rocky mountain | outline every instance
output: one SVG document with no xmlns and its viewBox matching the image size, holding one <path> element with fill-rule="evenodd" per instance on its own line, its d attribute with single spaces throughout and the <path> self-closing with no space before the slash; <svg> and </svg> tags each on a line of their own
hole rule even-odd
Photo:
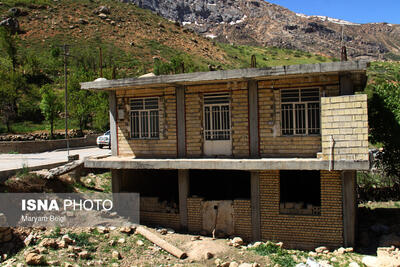
<svg viewBox="0 0 400 267">
<path fill-rule="evenodd" d="M 343 42 L 347 47 L 349 57 L 353 59 L 367 58 L 372 59 L 400 59 L 400 25 L 385 23 L 358 24 L 336 19 L 319 16 L 308 16 L 301 14 L 297 14 L 283 7 L 260 0 L 121 0 L 125 2 L 132 2 L 142 8 L 149 9 L 166 18 L 180 23 L 186 27 L 190 28 L 203 35 L 221 41 L 230 43 L 269 46 L 275 46 L 283 48 L 297 49 L 340 58 L 340 48 Z"/>
</svg>

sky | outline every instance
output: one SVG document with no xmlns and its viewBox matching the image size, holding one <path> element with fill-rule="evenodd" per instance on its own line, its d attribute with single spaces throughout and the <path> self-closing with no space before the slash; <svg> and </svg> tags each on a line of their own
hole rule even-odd
<svg viewBox="0 0 400 267">
<path fill-rule="evenodd" d="M 280 5 L 289 9 L 297 13 L 302 13 L 308 15 L 321 15 L 345 20 L 356 23 L 384 22 L 396 24 L 400 24 L 400 0 L 324 0 L 266 0 L 268 2 Z"/>
</svg>

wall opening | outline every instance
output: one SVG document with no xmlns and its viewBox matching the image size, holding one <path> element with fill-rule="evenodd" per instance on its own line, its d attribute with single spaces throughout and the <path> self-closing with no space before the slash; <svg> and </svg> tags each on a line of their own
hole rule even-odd
<svg viewBox="0 0 400 267">
<path fill-rule="evenodd" d="M 192 196 L 202 197 L 206 200 L 223 200 L 246 199 L 250 199 L 250 172 L 244 171 L 222 170 L 190 170 L 189 174 L 190 180 L 190 184 L 189 195 Z"/>
<path fill-rule="evenodd" d="M 179 203 L 178 170 L 130 170 L 124 178 L 123 190 L 126 191 L 140 193 L 140 197 L 141 201 L 140 206 L 141 211 L 161 212 L 174 213 L 179 213 Z"/>
<path fill-rule="evenodd" d="M 288 171 L 280 171 L 280 212 L 283 214 L 292 214 L 315 215 L 320 215 L 321 209 L 321 186 L 320 171 Z"/>
</svg>

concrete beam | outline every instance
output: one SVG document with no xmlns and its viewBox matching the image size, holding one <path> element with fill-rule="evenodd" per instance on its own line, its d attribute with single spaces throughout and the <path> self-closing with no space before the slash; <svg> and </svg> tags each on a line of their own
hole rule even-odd
<svg viewBox="0 0 400 267">
<path fill-rule="evenodd" d="M 252 237 L 253 241 L 260 241 L 261 239 L 261 233 L 260 200 L 260 185 L 259 172 L 251 172 L 251 203 L 252 225 Z"/>
<path fill-rule="evenodd" d="M 112 156 L 117 156 L 118 154 L 117 139 L 117 123 L 116 125 L 117 117 L 117 104 L 116 95 L 115 91 L 110 91 L 109 94 L 109 107 L 110 127 L 111 147 Z"/>
<path fill-rule="evenodd" d="M 182 230 L 187 230 L 188 228 L 188 222 L 187 203 L 187 199 L 189 195 L 189 170 L 178 170 L 178 174 L 179 194 L 179 205 L 180 221 Z"/>
<path fill-rule="evenodd" d="M 296 75 L 311 74 L 326 73 L 349 72 L 365 72 L 369 64 L 367 61 L 348 61 L 346 62 L 336 62 L 312 64 L 295 65 L 261 68 L 257 68 L 230 70 L 207 72 L 201 72 L 170 75 L 161 75 L 152 77 L 132 78 L 81 83 L 81 89 L 111 89 L 131 87 L 149 86 L 173 84 L 178 84 L 182 85 L 210 81 L 219 81 L 241 79 L 259 79 L 283 75 Z"/>
<path fill-rule="evenodd" d="M 250 140 L 250 155 L 253 159 L 259 157 L 259 136 L 258 113 L 258 85 L 257 81 L 252 80 L 248 82 L 248 86 L 249 108 L 249 118 Z"/>
<path fill-rule="evenodd" d="M 343 219 L 344 227 L 343 231 L 344 235 L 344 247 L 354 247 L 355 243 L 356 211 L 356 194 L 355 190 L 356 184 L 356 171 L 343 171 L 342 174 L 342 179 L 343 201 Z"/>
<path fill-rule="evenodd" d="M 186 156 L 186 135 L 185 114 L 185 88 L 183 87 L 177 87 L 176 90 L 176 104 L 177 126 L 177 133 L 178 153 L 178 157 L 182 158 Z"/>
<path fill-rule="evenodd" d="M 318 170 L 329 170 L 329 160 L 313 159 L 287 158 L 259 159 L 174 159 L 138 159 L 130 157 L 108 157 L 103 159 L 89 158 L 85 158 L 85 167 L 92 168 L 126 169 L 199 169 L 232 170 Z M 334 161 L 335 170 L 369 170 L 369 161 L 344 161 Z"/>
</svg>

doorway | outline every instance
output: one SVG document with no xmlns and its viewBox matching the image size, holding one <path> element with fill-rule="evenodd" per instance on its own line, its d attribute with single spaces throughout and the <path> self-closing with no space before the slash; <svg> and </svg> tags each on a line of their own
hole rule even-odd
<svg viewBox="0 0 400 267">
<path fill-rule="evenodd" d="M 229 94 L 212 94 L 204 96 L 204 154 L 207 156 L 232 156 L 232 145 L 231 124 L 231 120 L 230 103 Z"/>
</svg>

